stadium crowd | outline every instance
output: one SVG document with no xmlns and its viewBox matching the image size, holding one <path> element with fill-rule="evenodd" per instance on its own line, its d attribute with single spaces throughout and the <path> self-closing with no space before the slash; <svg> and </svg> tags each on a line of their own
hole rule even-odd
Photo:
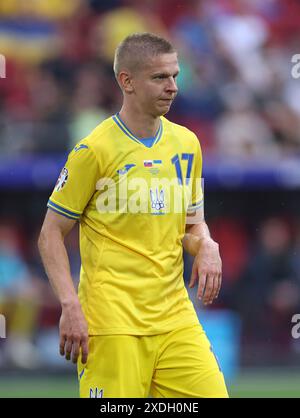
<svg viewBox="0 0 300 418">
<path fill-rule="evenodd" d="M 1 152 L 6 154 L 24 152 L 39 153 L 66 151 L 100 121 L 118 109 L 121 98 L 112 73 L 112 63 L 115 46 L 129 33 L 140 31 L 153 31 L 172 39 L 180 52 L 181 74 L 178 80 L 179 94 L 170 118 L 189 126 L 199 135 L 205 153 L 219 154 L 223 157 L 256 158 L 264 157 L 277 158 L 283 155 L 299 153 L 300 141 L 299 116 L 300 112 L 299 97 L 300 83 L 295 83 L 291 75 L 291 58 L 296 53 L 300 35 L 300 4 L 296 1 L 270 0 L 266 1 L 232 0 L 145 1 L 129 0 L 104 2 L 99 0 L 82 0 L 50 1 L 46 6 L 37 1 L 7 0 L 0 5 L 0 50 L 7 60 L 7 77 L 0 85 L 1 125 L 0 138 Z"/>
<path fill-rule="evenodd" d="M 275 165 L 278 159 L 300 155 L 300 85 L 291 76 L 291 57 L 297 53 L 300 37 L 300 3 L 292 0 L 144 0 L 69 0 L 48 2 L 8 0 L 0 3 L 0 53 L 5 56 L 7 77 L 0 80 L 0 157 L 66 153 L 83 137 L 104 119 L 119 109 L 121 97 L 111 69 L 115 46 L 129 33 L 151 31 L 171 39 L 180 52 L 181 73 L 178 79 L 179 94 L 168 117 L 173 121 L 187 126 L 199 136 L 205 159 L 223 158 L 242 161 L 273 160 Z M 220 244 L 223 261 L 223 290 L 215 309 L 231 309 L 239 313 L 243 321 L 243 337 L 245 341 L 263 345 L 266 340 L 290 350 L 292 345 L 286 331 L 287 324 L 300 307 L 299 225 L 296 218 L 267 217 L 255 230 L 241 220 L 223 215 L 211 221 L 211 233 Z M 0 224 L 0 311 L 7 316 L 9 327 L 9 343 L 0 340 L 0 362 L 27 368 L 36 367 L 45 362 L 36 338 L 56 328 L 60 313 L 57 303 L 48 286 L 37 255 L 35 234 L 26 230 L 17 219 L 12 222 L 2 220 Z M 78 281 L 79 261 L 75 231 L 69 239 L 70 257 L 74 279 Z"/>
</svg>

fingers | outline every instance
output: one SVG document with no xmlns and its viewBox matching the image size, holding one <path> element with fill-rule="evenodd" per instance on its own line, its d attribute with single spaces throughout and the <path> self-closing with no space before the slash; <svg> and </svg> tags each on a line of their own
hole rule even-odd
<svg viewBox="0 0 300 418">
<path fill-rule="evenodd" d="M 217 298 L 221 285 L 221 274 L 203 274 L 199 280 L 199 284 L 197 296 L 198 298 L 203 300 L 204 305 L 207 305 L 212 303 L 215 298 Z"/>
<path fill-rule="evenodd" d="M 206 284 L 206 274 L 201 274 L 199 277 L 199 281 L 197 295 L 198 299 L 202 299 L 203 297 Z"/>
<path fill-rule="evenodd" d="M 72 348 L 72 339 L 70 338 L 68 338 L 65 345 L 65 356 L 66 360 L 70 360 L 71 356 Z"/>
<path fill-rule="evenodd" d="M 79 356 L 80 348 L 80 344 L 79 339 L 75 338 L 77 339 L 73 342 L 72 353 L 72 361 L 75 365 L 76 364 Z"/>
<path fill-rule="evenodd" d="M 60 354 L 65 357 L 69 362 L 70 358 L 75 365 L 78 360 L 80 353 L 80 347 L 81 349 L 81 361 L 84 365 L 87 361 L 88 355 L 88 337 L 82 337 L 81 340 L 79 336 L 75 336 L 67 338 L 62 336 L 60 340 Z"/>
<path fill-rule="evenodd" d="M 218 298 L 221 287 L 222 280 L 222 276 L 221 272 L 218 276 L 218 285 L 216 294 L 215 298 L 217 299 Z"/>
<path fill-rule="evenodd" d="M 189 285 L 190 288 L 193 288 L 198 278 L 198 271 L 196 262 L 194 262 L 192 267 L 192 271 L 190 280 Z"/>
<path fill-rule="evenodd" d="M 67 360 L 72 359 L 73 364 L 77 363 L 82 351 L 83 355 L 83 362 L 86 363 L 88 354 L 88 326 L 82 311 L 79 304 L 75 304 L 74 306 L 72 305 L 63 308 L 59 326 L 60 332 L 60 346 L 59 344 L 60 354 Z"/>
<path fill-rule="evenodd" d="M 59 344 L 60 351 L 60 355 L 64 356 L 65 354 L 65 345 L 66 339 L 65 335 L 61 335 L 60 340 L 60 346 Z"/>
<path fill-rule="evenodd" d="M 203 298 L 203 302 L 205 305 L 210 304 L 213 302 L 214 297 L 215 297 L 218 286 L 218 280 L 216 275 L 211 274 L 207 276 L 205 289 Z"/>
<path fill-rule="evenodd" d="M 88 355 L 88 341 L 89 340 L 85 339 L 81 342 L 81 351 L 82 349 L 81 356 L 81 361 L 84 365 L 87 361 Z"/>
</svg>

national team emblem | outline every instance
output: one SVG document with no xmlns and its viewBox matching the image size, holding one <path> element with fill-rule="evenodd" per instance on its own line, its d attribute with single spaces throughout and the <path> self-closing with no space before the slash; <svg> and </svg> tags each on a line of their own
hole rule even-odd
<svg viewBox="0 0 300 418">
<path fill-rule="evenodd" d="M 68 179 L 68 169 L 65 167 L 64 167 L 61 172 L 59 177 L 55 186 L 55 191 L 60 191 L 65 185 Z"/>
<path fill-rule="evenodd" d="M 104 391 L 102 388 L 101 390 L 96 387 L 97 388 L 90 388 L 90 398 L 103 398 L 103 395 Z"/>
<path fill-rule="evenodd" d="M 164 193 L 163 188 L 159 193 L 157 187 L 154 194 L 154 192 L 151 188 L 150 190 L 151 206 L 151 208 L 156 210 L 158 211 L 164 208 L 165 207 L 164 198 Z"/>
</svg>

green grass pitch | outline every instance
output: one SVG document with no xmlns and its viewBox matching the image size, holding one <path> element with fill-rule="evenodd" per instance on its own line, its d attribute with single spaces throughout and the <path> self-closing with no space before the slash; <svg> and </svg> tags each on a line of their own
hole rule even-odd
<svg viewBox="0 0 300 418">
<path fill-rule="evenodd" d="M 298 373 L 293 371 L 287 372 L 248 371 L 242 373 L 234 382 L 228 383 L 228 388 L 230 397 L 242 398 L 243 397 L 269 397 L 273 398 L 282 397 L 291 397 L 300 398 L 300 370 Z M 44 375 L 38 376 L 12 376 L 0 377 L 0 397 L 21 398 L 38 398 L 42 397 L 51 398 L 73 398 L 78 397 L 78 385 L 75 372 L 73 376 L 50 376 Z"/>
</svg>

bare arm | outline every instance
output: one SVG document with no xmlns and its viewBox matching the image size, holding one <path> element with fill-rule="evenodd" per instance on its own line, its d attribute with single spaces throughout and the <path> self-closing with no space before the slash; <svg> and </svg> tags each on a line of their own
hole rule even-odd
<svg viewBox="0 0 300 418">
<path fill-rule="evenodd" d="M 201 241 L 207 239 L 211 239 L 210 233 L 207 225 L 204 220 L 200 223 L 186 226 L 186 232 L 184 237 L 182 241 L 184 249 L 190 254 L 195 257 L 199 251 L 201 245 Z"/>
<path fill-rule="evenodd" d="M 211 238 L 207 224 L 205 223 L 203 211 L 197 224 L 186 224 L 186 233 L 182 241 L 184 249 L 195 258 L 193 265 L 191 277 L 189 285 L 191 289 L 198 280 L 198 288 L 197 297 L 202 300 L 205 305 L 213 303 L 213 299 L 217 298 L 221 287 L 222 267 L 222 263 L 219 252 L 219 245 Z"/>
<path fill-rule="evenodd" d="M 86 364 L 88 352 L 88 330 L 86 321 L 83 314 L 70 272 L 69 260 L 64 242 L 64 239 L 74 226 L 76 221 L 72 220 L 48 210 L 42 227 L 38 242 L 39 249 L 45 269 L 51 285 L 60 302 L 62 309 L 62 313 L 60 321 L 60 351 L 61 355 L 65 355 L 67 360 L 69 360 L 72 352 L 72 361 L 76 364 L 81 347 L 82 355 L 82 362 Z"/>
</svg>

